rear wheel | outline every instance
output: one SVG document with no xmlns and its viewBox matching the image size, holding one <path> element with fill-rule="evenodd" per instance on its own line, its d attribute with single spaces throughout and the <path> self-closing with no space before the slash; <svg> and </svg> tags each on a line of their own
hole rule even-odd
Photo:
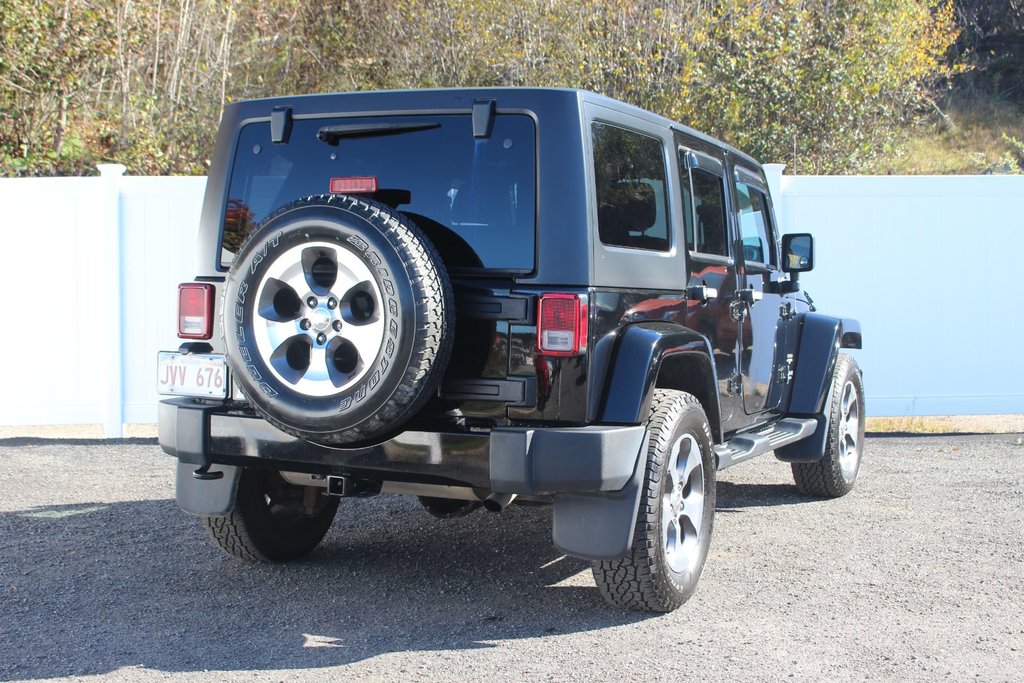
<svg viewBox="0 0 1024 683">
<path fill-rule="evenodd" d="M 823 455 L 818 462 L 792 463 L 792 471 L 797 488 L 804 494 L 825 497 L 840 497 L 851 491 L 859 473 L 862 457 L 865 431 L 863 379 L 855 360 L 847 354 L 839 354 L 833 374 L 833 386 L 829 407 L 829 431 Z"/>
<path fill-rule="evenodd" d="M 655 393 L 647 426 L 650 435 L 646 473 L 632 549 L 627 557 L 619 560 L 594 562 L 593 569 L 595 580 L 604 598 L 613 605 L 645 611 L 666 612 L 676 609 L 692 595 L 702 572 L 710 545 L 716 494 L 715 462 L 709 425 L 703 408 L 695 397 L 683 392 L 658 389 Z"/>
<path fill-rule="evenodd" d="M 242 469 L 240 476 L 233 509 L 228 515 L 202 517 L 202 524 L 215 543 L 228 554 L 252 562 L 285 562 L 299 558 L 311 552 L 325 536 L 335 516 L 339 500 L 325 495 L 317 487 L 300 487 L 287 482 L 275 471 Z"/>
</svg>

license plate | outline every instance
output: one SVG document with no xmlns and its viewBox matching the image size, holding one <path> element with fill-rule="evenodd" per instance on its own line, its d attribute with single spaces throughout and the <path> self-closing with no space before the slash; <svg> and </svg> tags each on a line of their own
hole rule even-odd
<svg viewBox="0 0 1024 683">
<path fill-rule="evenodd" d="M 157 390 L 159 394 L 181 395 L 216 398 L 226 398 L 229 384 L 227 367 L 223 356 L 212 354 L 191 354 L 185 355 L 175 352 L 158 352 L 158 383 Z"/>
</svg>

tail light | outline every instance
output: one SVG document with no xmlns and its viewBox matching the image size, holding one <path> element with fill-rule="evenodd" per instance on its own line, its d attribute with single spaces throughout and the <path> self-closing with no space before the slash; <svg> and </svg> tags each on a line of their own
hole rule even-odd
<svg viewBox="0 0 1024 683">
<path fill-rule="evenodd" d="M 586 350 L 588 333 L 588 306 L 579 295 L 564 293 L 547 293 L 540 297 L 538 307 L 538 320 L 537 341 L 539 350 L 543 356 L 574 356 L 579 355 Z"/>
<path fill-rule="evenodd" d="M 214 286 L 210 284 L 200 283 L 183 283 L 178 286 L 178 337 L 185 339 L 208 339 L 212 337 L 213 322 Z"/>
</svg>

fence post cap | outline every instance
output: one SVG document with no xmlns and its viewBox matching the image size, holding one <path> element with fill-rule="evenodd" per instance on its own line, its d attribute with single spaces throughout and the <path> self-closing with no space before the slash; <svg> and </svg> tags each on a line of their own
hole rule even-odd
<svg viewBox="0 0 1024 683">
<path fill-rule="evenodd" d="M 114 177 L 123 176 L 127 169 L 126 165 L 121 164 L 112 163 L 108 164 L 97 164 L 96 167 L 99 171 L 102 177 Z"/>
</svg>

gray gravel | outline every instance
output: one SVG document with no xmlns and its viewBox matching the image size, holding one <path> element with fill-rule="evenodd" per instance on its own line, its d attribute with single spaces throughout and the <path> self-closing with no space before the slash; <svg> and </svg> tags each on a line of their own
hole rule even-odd
<svg viewBox="0 0 1024 683">
<path fill-rule="evenodd" d="M 329 538 L 308 560 L 286 566 L 246 566 L 210 546 L 196 520 L 181 513 L 173 502 L 172 461 L 149 439 L 112 442 L 0 438 L 0 680 L 70 677 L 177 680 L 681 680 L 1022 680 L 1024 673 L 1024 444 L 1018 435 L 870 438 L 861 482 L 851 495 L 836 501 L 810 501 L 797 496 L 787 467 L 765 457 L 722 473 L 712 553 L 696 597 L 672 615 L 654 616 L 619 612 L 602 604 L 585 562 L 561 556 L 550 543 L 550 510 L 521 508 L 444 522 L 428 517 L 413 499 L 383 496 L 369 501 L 343 501 Z"/>
</svg>

